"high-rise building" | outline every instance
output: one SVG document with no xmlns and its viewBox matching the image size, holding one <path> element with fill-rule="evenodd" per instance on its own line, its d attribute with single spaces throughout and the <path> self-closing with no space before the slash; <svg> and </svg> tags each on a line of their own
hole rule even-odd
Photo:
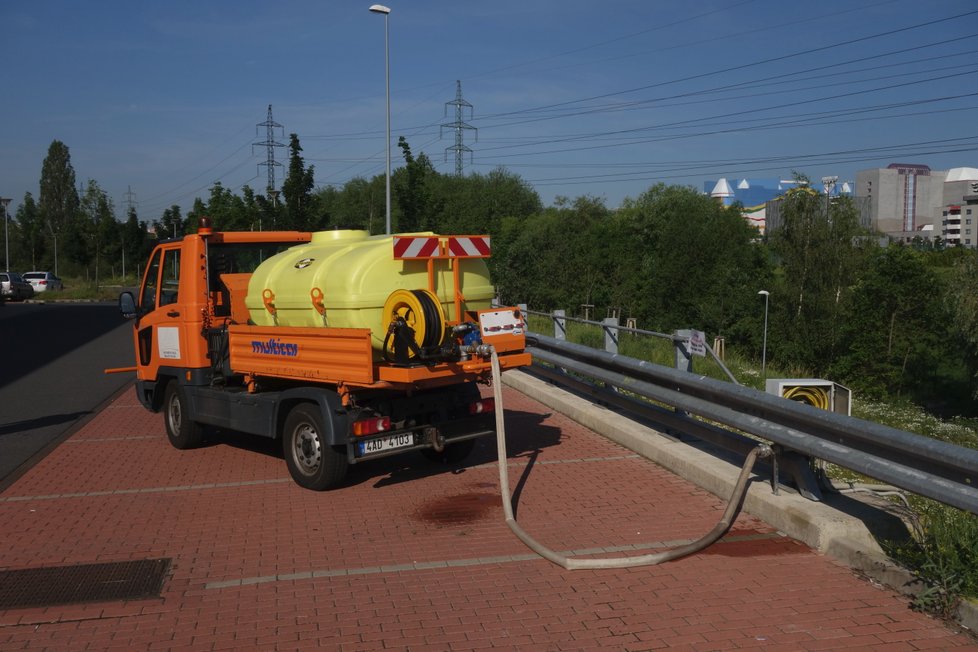
<svg viewBox="0 0 978 652">
<path fill-rule="evenodd" d="M 941 224 L 941 234 L 945 242 L 972 248 L 978 247 L 978 195 L 978 168 L 962 167 L 947 171 L 944 187 L 945 204 Z"/>
<path fill-rule="evenodd" d="M 895 163 L 884 168 L 859 171 L 856 178 L 856 195 L 870 198 L 871 222 L 873 228 L 899 240 L 909 241 L 916 237 L 920 237 L 925 227 L 939 223 L 943 207 L 943 185 L 945 173 L 933 171 L 926 165 Z"/>
<path fill-rule="evenodd" d="M 916 238 L 932 240 L 939 238 L 945 242 L 974 248 L 978 242 L 978 232 L 971 220 L 978 217 L 978 168 L 957 168 L 947 171 L 934 171 L 926 165 L 895 163 L 884 168 L 865 170 L 856 173 L 856 195 L 869 198 L 872 228 L 887 235 L 893 240 L 909 243 Z"/>
</svg>

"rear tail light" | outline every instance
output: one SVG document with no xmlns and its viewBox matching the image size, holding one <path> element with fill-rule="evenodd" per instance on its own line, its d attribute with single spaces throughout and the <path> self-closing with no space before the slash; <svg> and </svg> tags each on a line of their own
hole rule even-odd
<svg viewBox="0 0 978 652">
<path fill-rule="evenodd" d="M 47 283 L 47 281 L 45 280 L 40 280 L 39 283 L 41 285 L 46 285 Z"/>
<path fill-rule="evenodd" d="M 391 426 L 390 417 L 374 417 L 355 421 L 352 426 L 353 434 L 357 436 L 363 436 L 377 434 L 377 433 L 389 431 Z"/>
<path fill-rule="evenodd" d="M 469 404 L 469 413 L 472 415 L 487 413 L 493 411 L 495 408 L 495 402 L 493 398 L 488 398 Z"/>
</svg>

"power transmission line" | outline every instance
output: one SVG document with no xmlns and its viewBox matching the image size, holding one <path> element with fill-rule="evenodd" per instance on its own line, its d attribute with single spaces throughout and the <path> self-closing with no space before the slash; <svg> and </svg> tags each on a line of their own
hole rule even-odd
<svg viewBox="0 0 978 652">
<path fill-rule="evenodd" d="M 703 78 L 751 68 L 767 64 L 816 53 L 897 34 L 950 21 L 957 20 L 971 15 L 978 14 L 978 9 L 959 14 L 852 39 L 845 40 L 835 43 L 759 60 L 725 68 L 627 89 L 571 100 L 521 110 L 513 113 L 518 114 L 550 109 L 627 94 L 649 89 Z M 504 116 L 508 113 L 501 113 L 496 116 Z"/>
<path fill-rule="evenodd" d="M 135 199 L 136 194 L 132 192 L 131 186 L 127 186 L 127 191 L 124 195 L 124 202 L 126 206 L 126 212 L 127 218 L 138 207 L 138 203 Z"/>
<path fill-rule="evenodd" d="M 660 181 L 687 177 L 692 173 L 703 176 L 737 173 L 784 170 L 786 162 L 826 165 L 839 165 L 845 163 L 869 162 L 892 157 L 894 153 L 910 154 L 914 156 L 955 153 L 978 152 L 978 141 L 954 146 L 938 146 L 932 149 L 926 149 L 921 146 L 905 146 L 899 149 L 895 146 L 854 150 L 850 153 L 840 153 L 838 158 L 828 158 L 829 153 L 774 157 L 770 159 L 746 159 L 736 162 L 707 162 L 701 165 L 672 165 L 662 170 L 641 170 L 617 174 L 595 175 L 583 175 L 571 177 L 528 179 L 527 183 L 543 187 L 584 181 L 606 183 L 641 181 Z"/>
<path fill-rule="evenodd" d="M 278 129 L 284 138 L 284 130 L 283 126 L 273 120 L 272 109 L 272 105 L 268 104 L 267 116 L 265 121 L 256 125 L 256 127 L 264 127 L 266 131 L 266 138 L 264 142 L 253 143 L 253 147 L 258 146 L 266 148 L 266 160 L 258 164 L 259 168 L 265 165 L 267 173 L 266 195 L 274 201 L 278 193 L 276 189 L 275 176 L 275 167 L 282 167 L 282 163 L 275 160 L 275 148 L 280 147 L 284 147 L 285 144 L 275 141 L 275 130 Z"/>
<path fill-rule="evenodd" d="M 462 98 L 461 81 L 456 80 L 456 96 L 454 100 L 445 103 L 445 111 L 447 116 L 448 106 L 454 106 L 455 122 L 440 125 L 442 129 L 447 127 L 452 129 L 454 133 L 454 145 L 445 149 L 447 158 L 447 151 L 454 151 L 455 165 L 455 176 L 463 176 L 463 161 L 465 152 L 470 153 L 470 162 L 472 157 L 472 149 L 464 145 L 463 134 L 466 129 L 476 132 L 476 142 L 478 138 L 476 128 L 463 121 L 464 108 L 468 108 L 470 113 L 470 120 L 473 114 L 473 105 Z"/>
<path fill-rule="evenodd" d="M 622 102 L 614 104 L 609 103 L 607 107 L 601 108 L 592 105 L 589 108 L 586 103 L 591 102 L 598 98 L 622 94 L 642 89 L 633 88 L 615 93 L 584 98 L 573 100 L 555 105 L 549 105 L 545 107 L 536 107 L 488 116 L 490 119 L 494 118 L 497 120 L 504 119 L 505 116 L 522 116 L 544 120 L 557 119 L 579 114 L 588 113 L 594 113 L 602 111 L 620 111 L 641 104 L 638 102 Z M 921 23 L 902 28 L 851 40 L 833 44 L 818 48 L 811 49 L 781 56 L 776 56 L 759 61 L 754 62 L 732 68 L 726 68 L 722 70 L 715 70 L 698 75 L 666 81 L 641 88 L 646 88 L 706 77 L 735 70 L 739 70 L 786 59 L 791 57 L 818 52 L 823 52 L 832 48 L 838 48 L 862 41 L 903 32 L 920 27 L 932 26 L 954 18 L 960 18 L 965 16 L 969 16 L 976 12 L 967 12 L 955 17 L 944 18 Z M 674 97 L 679 97 L 698 94 L 702 95 L 710 93 L 728 93 L 735 88 L 745 89 L 750 88 L 749 84 L 760 85 L 766 82 L 771 82 L 779 78 L 788 77 L 799 73 L 785 73 L 767 77 L 762 77 L 749 82 L 741 82 L 733 84 L 721 85 L 715 85 L 711 88 L 707 88 L 693 93 L 687 93 L 671 96 Z M 736 116 L 738 113 L 725 113 L 727 114 L 714 115 L 692 120 L 687 120 L 672 123 L 655 125 L 650 125 L 645 128 L 649 131 L 672 129 L 680 129 L 684 126 L 691 126 L 699 122 L 698 126 L 703 127 L 710 123 L 717 124 L 721 118 Z M 536 144 L 543 144 L 547 142 L 555 143 L 564 140 L 584 140 L 588 138 L 592 138 L 596 141 L 606 136 L 602 134 L 612 135 L 622 135 L 625 131 L 639 132 L 643 130 L 639 129 L 637 130 L 629 130 L 605 132 L 601 132 L 590 134 L 583 133 L 578 135 L 564 138 L 552 138 L 547 139 L 527 138 L 523 139 L 522 143 L 527 143 L 532 140 L 537 141 Z M 753 124 L 750 129 L 779 128 L 783 128 L 789 124 L 788 119 L 781 123 L 773 116 L 767 120 L 763 120 L 763 124 Z M 462 157 L 464 151 L 472 151 L 465 147 L 464 138 L 460 141 L 457 137 L 455 144 L 461 146 L 458 148 L 454 147 L 446 148 L 446 151 L 451 150 L 456 154 L 456 174 L 461 173 L 458 159 Z M 805 102 L 795 102 L 764 108 L 768 111 L 779 108 L 785 108 L 814 101 L 824 101 L 830 99 L 838 99 L 847 95 L 836 95 L 830 98 L 828 97 L 817 100 L 809 100 Z M 317 138 L 353 139 L 357 139 L 361 134 L 365 135 L 369 132 L 364 132 L 344 134 L 338 134 L 330 136 L 321 136 Z M 473 124 L 477 124 L 484 128 L 496 128 L 509 125 L 502 123 L 495 125 L 490 125 L 485 122 L 486 116 L 478 121 L 472 119 Z M 848 62 L 827 64 L 842 74 L 850 74 L 858 71 L 852 70 L 840 70 L 840 66 Z M 332 178 L 338 182 L 341 177 L 349 173 L 349 168 L 354 166 L 350 166 L 345 170 L 339 170 L 331 174 Z M 851 109 L 852 112 L 861 111 L 884 111 L 889 109 L 883 104 L 882 107 L 877 107 L 862 109 Z M 450 127 L 454 128 L 458 123 L 464 124 L 461 119 L 463 115 L 457 115 L 456 123 L 448 123 L 440 125 L 442 129 L 446 127 Z M 856 61 L 873 59 L 885 56 L 891 53 L 875 55 L 871 57 L 863 57 L 860 59 L 852 59 L 849 63 Z M 566 151 L 578 151 L 581 149 L 590 149 L 586 147 L 579 148 L 555 149 L 551 153 Z M 668 138 L 690 138 L 701 134 L 688 134 L 674 135 Z M 360 160 L 362 164 L 373 164 L 373 158 L 371 155 Z M 743 124 L 748 124 L 754 122 L 760 122 L 759 119 L 752 120 L 746 117 L 742 117 Z M 520 156 L 536 155 L 548 153 L 549 152 L 528 152 Z M 460 114 L 464 106 L 456 106 L 452 101 L 445 105 L 453 105 Z M 644 139 L 640 141 L 634 138 L 630 142 L 650 142 L 657 139 Z M 796 124 L 806 124 L 802 121 L 798 120 L 798 117 L 805 114 L 795 114 Z M 824 64 L 818 68 L 811 68 L 809 71 L 824 70 L 826 66 Z M 792 80 L 789 79 L 785 82 L 795 84 L 801 80 L 796 78 Z M 459 82 L 457 80 L 457 97 L 461 97 Z M 471 126 L 466 124 L 462 129 L 456 131 L 456 136 L 462 135 L 457 132 L 461 130 L 464 135 L 464 128 Z M 550 111 L 559 115 L 545 116 L 546 111 Z M 628 38 L 636 36 L 641 33 L 635 33 L 620 38 Z M 716 130 L 712 130 L 708 133 L 727 133 L 724 131 Z M 738 34 L 727 34 L 726 37 L 731 38 L 736 38 Z M 877 88 L 872 90 L 861 92 L 879 92 L 882 88 Z M 908 53 L 915 48 L 907 48 L 902 51 Z M 653 102 L 662 102 L 663 98 L 656 98 Z M 308 160 L 319 160 L 326 161 L 331 159 L 321 159 L 311 158 Z M 901 117 L 899 116 L 881 116 L 881 118 Z M 732 129 L 726 131 L 739 131 L 744 129 Z M 602 45 L 607 42 L 596 43 L 595 46 Z M 418 132 L 427 127 L 418 127 Z M 520 124 L 514 120 L 509 124 Z M 890 67 L 887 65 L 881 65 L 880 68 Z M 769 86 L 775 86 L 775 83 L 768 83 Z M 879 3 L 871 6 L 877 6 L 885 3 Z M 621 39 L 612 39 L 609 43 Z M 883 88 L 895 88 L 897 86 L 884 87 Z M 269 121 L 271 121 L 271 115 L 269 109 Z M 425 135 L 433 133 L 433 131 L 428 131 Z M 354 158 L 350 158 L 350 162 L 357 160 Z M 588 49 L 588 46 L 577 50 Z M 565 53 L 560 53 L 554 56 L 560 56 Z M 428 125 L 427 129 L 434 126 L 435 125 Z M 316 138 L 307 136 L 305 139 Z M 255 143 L 255 145 L 261 145 L 264 143 Z M 971 35 L 965 38 L 973 37 L 975 35 Z M 853 81 L 848 83 L 852 84 L 857 82 Z M 826 119 L 823 114 L 822 121 Z M 260 123 L 260 127 L 266 123 Z M 470 104 L 470 115 L 472 113 Z M 789 117 L 784 115 L 783 119 Z M 955 37 L 956 40 L 962 37 Z M 786 95 L 791 96 L 786 91 Z M 274 166 L 269 166 L 269 168 L 274 168 Z M 891 65 L 900 65 L 898 64 L 888 64 Z M 699 129 L 701 132 L 706 130 Z M 269 165 L 266 161 L 265 166 Z M 915 59 L 913 63 L 918 62 Z M 528 63 L 533 63 L 536 61 L 532 61 Z M 561 115 L 562 112 L 568 112 Z M 686 45 L 690 45 L 687 41 Z M 729 100 L 733 98 L 725 98 Z M 274 140 L 270 138 L 267 140 Z"/>
</svg>

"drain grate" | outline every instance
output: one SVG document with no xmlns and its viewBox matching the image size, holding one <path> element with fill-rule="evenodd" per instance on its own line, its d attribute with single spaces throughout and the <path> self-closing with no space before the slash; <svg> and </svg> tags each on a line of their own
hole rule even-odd
<svg viewBox="0 0 978 652">
<path fill-rule="evenodd" d="M 171 558 L 155 559 L 0 571 L 0 609 L 36 607 L 91 602 L 145 599 L 159 596 L 167 573 L 170 567 Z"/>
</svg>

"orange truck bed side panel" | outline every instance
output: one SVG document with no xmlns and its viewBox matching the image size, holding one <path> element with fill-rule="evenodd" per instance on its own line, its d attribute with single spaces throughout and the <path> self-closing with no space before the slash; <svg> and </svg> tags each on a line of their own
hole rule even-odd
<svg viewBox="0 0 978 652">
<path fill-rule="evenodd" d="M 294 327 L 271 327 L 231 325 L 229 329 L 229 351 L 231 368 L 237 373 L 253 375 L 331 383 L 347 382 L 361 384 L 372 384 L 374 380 L 373 363 L 369 329 Z"/>
<path fill-rule="evenodd" d="M 453 379 L 465 379 L 470 380 L 487 376 L 491 370 L 491 364 L 489 360 L 479 358 L 470 360 L 451 363 L 442 363 L 430 366 L 414 366 L 408 367 L 386 366 L 378 366 L 377 371 L 378 380 L 391 383 L 412 384 L 445 384 L 438 382 Z M 505 370 L 530 365 L 532 361 L 531 353 L 514 353 L 499 356 L 501 370 Z"/>
</svg>

